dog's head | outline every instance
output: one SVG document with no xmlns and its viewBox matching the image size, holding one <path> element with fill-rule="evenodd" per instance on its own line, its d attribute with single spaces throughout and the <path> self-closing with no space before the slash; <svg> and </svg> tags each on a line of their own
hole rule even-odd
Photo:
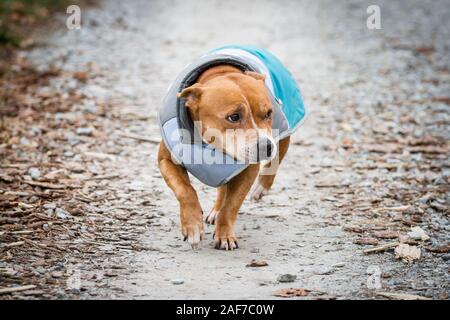
<svg viewBox="0 0 450 320">
<path fill-rule="evenodd" d="M 189 113 L 204 141 L 232 157 L 238 160 L 248 163 L 253 163 L 272 159 L 276 153 L 276 144 L 272 136 L 272 121 L 273 107 L 266 87 L 264 83 L 265 75 L 253 72 L 233 73 L 216 77 L 202 84 L 198 83 L 184 89 L 178 96 L 186 99 L 185 106 L 189 109 Z"/>
</svg>

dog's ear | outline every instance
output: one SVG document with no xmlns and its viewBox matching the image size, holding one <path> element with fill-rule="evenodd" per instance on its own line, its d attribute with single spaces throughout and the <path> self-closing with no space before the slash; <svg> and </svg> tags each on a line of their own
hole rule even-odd
<svg viewBox="0 0 450 320">
<path fill-rule="evenodd" d="M 179 93 L 178 92 L 178 97 L 186 99 L 185 106 L 193 109 L 196 107 L 200 97 L 203 92 L 203 88 L 200 84 L 196 83 L 196 84 L 184 89 Z"/>
<path fill-rule="evenodd" d="M 251 71 L 245 71 L 245 74 L 252 77 L 257 80 L 262 80 L 263 82 L 266 78 L 266 75 L 259 73 Z"/>
</svg>

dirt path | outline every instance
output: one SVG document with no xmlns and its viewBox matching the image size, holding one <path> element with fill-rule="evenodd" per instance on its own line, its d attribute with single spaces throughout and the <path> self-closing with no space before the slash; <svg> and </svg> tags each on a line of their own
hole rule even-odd
<svg viewBox="0 0 450 320">
<path fill-rule="evenodd" d="M 367 5 L 357 0 L 338 5 L 332 1 L 201 1 L 141 1 L 107 1 L 99 8 L 85 11 L 82 30 L 76 31 L 57 31 L 45 40 L 45 45 L 26 54 L 31 61 L 44 69 L 53 63 L 67 72 L 90 69 L 85 85 L 60 76 L 51 84 L 63 92 L 73 88 L 86 95 L 83 112 L 106 100 L 108 117 L 94 120 L 93 124 L 101 134 L 101 143 L 76 145 L 62 161 L 88 160 L 91 177 L 105 177 L 84 183 L 82 191 L 91 199 L 84 221 L 98 222 L 95 240 L 89 230 L 80 238 L 93 240 L 92 249 L 64 253 L 63 266 L 64 278 L 81 279 L 81 290 L 66 290 L 63 285 L 48 297 L 107 298 L 221 299 L 273 298 L 273 292 L 281 288 L 296 287 L 319 290 L 327 298 L 374 298 L 377 291 L 402 292 L 434 298 L 447 298 L 449 291 L 448 245 L 449 241 L 448 192 L 449 48 L 444 45 L 449 29 L 448 8 L 443 1 L 416 2 L 408 13 L 392 1 L 381 2 L 383 30 L 367 30 L 365 21 Z M 132 138 L 138 136 L 158 141 L 157 110 L 167 87 L 182 67 L 201 53 L 225 43 L 256 43 L 275 53 L 288 66 L 299 82 L 310 114 L 305 124 L 294 136 L 290 150 L 270 194 L 259 203 L 245 202 L 238 220 L 239 250 L 232 252 L 213 250 L 212 226 L 206 227 L 206 238 L 195 253 L 182 241 L 179 230 L 178 203 L 163 181 L 156 165 L 157 144 Z M 381 244 L 396 241 L 416 225 L 422 227 L 432 238 L 427 242 L 409 240 L 423 251 L 421 259 L 411 265 L 395 258 L 393 250 L 366 256 L 361 251 L 373 246 L 355 244 L 356 239 Z M 212 207 L 215 190 L 195 182 L 205 213 Z M 380 270 L 382 289 L 367 289 L 368 269 Z M 293 283 L 279 283 L 277 276 L 293 273 L 297 278 Z M 245 267 L 252 259 L 265 260 L 269 266 L 257 268 Z M 443 253 L 433 253 L 425 248 L 438 249 Z M 409 206 L 398 210 L 388 208 Z M 74 235 L 74 241 L 84 242 Z"/>
</svg>

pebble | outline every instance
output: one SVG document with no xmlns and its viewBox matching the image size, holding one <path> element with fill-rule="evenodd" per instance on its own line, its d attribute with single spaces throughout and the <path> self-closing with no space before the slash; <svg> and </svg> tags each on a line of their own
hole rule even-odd
<svg viewBox="0 0 450 320">
<path fill-rule="evenodd" d="M 69 214 L 68 212 L 60 208 L 56 208 L 55 211 L 55 213 L 56 217 L 57 217 L 61 219 L 66 219 Z"/>
<path fill-rule="evenodd" d="M 289 282 L 294 282 L 297 278 L 297 276 L 292 274 L 284 274 L 277 277 L 277 279 L 278 282 L 286 283 Z"/>
<path fill-rule="evenodd" d="M 46 209 L 56 209 L 56 204 L 54 203 L 47 203 L 42 206 Z"/>
<path fill-rule="evenodd" d="M 28 170 L 28 174 L 30 175 L 33 180 L 36 180 L 40 178 L 41 174 L 40 170 L 37 168 L 33 167 Z"/>
<path fill-rule="evenodd" d="M 45 212 L 48 217 L 52 217 L 54 213 L 54 209 L 50 208 L 45 211 Z"/>
<path fill-rule="evenodd" d="M 332 268 L 324 266 L 317 268 L 314 272 L 314 274 L 319 275 L 327 275 L 332 274 L 335 270 Z"/>
<path fill-rule="evenodd" d="M 345 263 L 343 262 L 339 262 L 341 263 L 336 263 L 332 265 L 332 267 L 339 268 L 346 266 L 345 265 Z"/>
<path fill-rule="evenodd" d="M 84 128 L 80 127 L 81 128 L 77 128 L 76 132 L 78 135 L 85 136 L 90 136 L 92 135 L 94 131 L 93 128 L 88 127 Z"/>
<path fill-rule="evenodd" d="M 184 283 L 184 280 L 182 279 L 172 279 L 171 282 L 173 285 L 180 285 Z"/>
<path fill-rule="evenodd" d="M 445 261 L 450 261 L 450 253 L 449 253 L 442 255 L 442 259 Z"/>
<path fill-rule="evenodd" d="M 63 276 L 63 272 L 59 271 L 53 271 L 55 272 L 51 272 L 53 273 L 51 274 L 53 278 L 62 278 Z"/>
</svg>

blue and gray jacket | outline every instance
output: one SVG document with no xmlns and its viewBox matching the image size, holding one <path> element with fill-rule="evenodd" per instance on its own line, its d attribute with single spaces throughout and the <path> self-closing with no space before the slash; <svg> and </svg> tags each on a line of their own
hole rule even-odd
<svg viewBox="0 0 450 320">
<path fill-rule="evenodd" d="M 246 168 L 249 164 L 243 163 L 232 158 L 202 141 L 195 129 L 184 103 L 184 99 L 177 98 L 177 94 L 186 88 L 194 84 L 200 75 L 206 70 L 217 65 L 228 64 L 245 71 L 253 71 L 266 75 L 265 83 L 271 96 L 274 109 L 273 120 L 274 138 L 279 140 L 293 134 L 305 118 L 305 109 L 299 88 L 291 74 L 277 58 L 266 50 L 253 46 L 230 45 L 215 49 L 206 54 L 184 68 L 169 88 L 159 113 L 159 121 L 163 141 L 170 152 L 174 161 L 186 168 L 186 170 L 207 185 L 217 187 L 226 183 Z"/>
</svg>

